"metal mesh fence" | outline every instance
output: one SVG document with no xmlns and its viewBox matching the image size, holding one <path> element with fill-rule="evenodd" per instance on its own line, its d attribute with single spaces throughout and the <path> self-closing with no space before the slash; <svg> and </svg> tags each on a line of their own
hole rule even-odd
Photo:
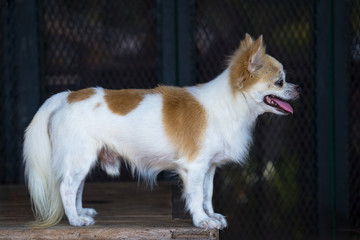
<svg viewBox="0 0 360 240">
<path fill-rule="evenodd" d="M 247 163 L 243 166 L 229 166 L 218 172 L 216 182 L 214 194 L 215 209 L 226 215 L 229 222 L 229 228 L 221 232 L 220 236 L 225 239 L 309 239 L 317 235 L 317 181 L 315 89 L 315 28 L 314 20 L 315 6 L 313 1 L 210 1 L 204 1 L 198 0 L 196 4 L 195 35 L 197 54 L 197 82 L 203 82 L 211 80 L 224 69 L 227 58 L 238 45 L 247 30 L 256 37 L 263 33 L 268 53 L 282 62 L 287 73 L 287 81 L 301 84 L 305 90 L 300 101 L 293 104 L 295 111 L 294 116 L 284 117 L 276 117 L 268 115 L 262 116 L 257 124 L 254 135 L 254 144 Z"/>
<path fill-rule="evenodd" d="M 349 23 L 350 33 L 349 65 L 348 69 L 349 73 L 349 79 L 348 84 L 349 94 L 348 101 L 349 107 L 348 111 L 349 117 L 349 129 L 348 142 L 349 158 L 348 163 L 349 175 L 348 179 L 349 187 L 349 211 L 350 225 L 354 232 L 353 239 L 359 239 L 360 235 L 359 231 L 360 227 L 360 160 L 360 104 L 359 106 L 360 98 L 360 20 L 360 5 L 359 1 L 351 1 L 350 6 L 350 19 Z"/>
<path fill-rule="evenodd" d="M 19 154 L 19 149 L 21 149 L 21 143 L 16 142 L 17 139 L 15 137 L 18 131 L 16 124 L 17 122 L 17 90 L 17 67 L 14 63 L 16 60 L 15 47 L 18 43 L 19 39 L 16 36 L 15 30 L 17 10 L 14 2 L 1 1 L 1 6 L 0 8 L 2 16 L 0 20 L 0 55 L 2 59 L 0 61 L 0 69 L 1 73 L 0 82 L 0 133 L 2 137 L 0 145 L 0 182 L 12 183 L 16 181 L 18 176 L 17 170 L 21 164 L 13 161 Z"/>
<path fill-rule="evenodd" d="M 39 2 L 42 8 L 40 19 L 43 25 L 42 30 L 44 45 L 44 60 L 46 95 L 48 96 L 54 93 L 68 89 L 72 90 L 97 85 L 107 88 L 147 88 L 157 86 L 157 44 L 156 19 L 157 9 L 156 1 L 112 1 L 92 0 L 88 1 L 54 0 L 44 0 Z"/>
</svg>

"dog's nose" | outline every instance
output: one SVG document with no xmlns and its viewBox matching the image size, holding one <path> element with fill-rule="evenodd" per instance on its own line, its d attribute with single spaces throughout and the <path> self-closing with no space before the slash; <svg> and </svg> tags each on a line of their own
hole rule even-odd
<svg viewBox="0 0 360 240">
<path fill-rule="evenodd" d="M 299 95 L 302 91 L 302 88 L 299 86 L 298 86 L 295 88 Z"/>
</svg>

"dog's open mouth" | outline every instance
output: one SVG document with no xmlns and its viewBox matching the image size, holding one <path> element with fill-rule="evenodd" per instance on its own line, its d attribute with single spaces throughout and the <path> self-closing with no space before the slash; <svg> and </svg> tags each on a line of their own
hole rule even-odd
<svg viewBox="0 0 360 240">
<path fill-rule="evenodd" d="M 281 112 L 284 113 L 289 113 L 293 114 L 293 109 L 289 103 L 288 103 L 284 100 L 276 96 L 272 95 L 268 95 L 264 97 L 264 102 L 268 105 L 275 108 L 276 110 Z"/>
</svg>

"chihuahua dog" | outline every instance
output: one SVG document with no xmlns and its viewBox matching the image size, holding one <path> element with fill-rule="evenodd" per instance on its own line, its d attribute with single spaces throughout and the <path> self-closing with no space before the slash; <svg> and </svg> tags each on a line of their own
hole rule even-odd
<svg viewBox="0 0 360 240">
<path fill-rule="evenodd" d="M 85 226 L 95 224 L 94 217 L 97 213 L 94 209 L 82 207 L 82 195 L 85 179 L 90 170 L 98 163 L 107 174 L 114 176 L 120 175 L 120 158 L 128 163 L 135 174 L 149 182 L 154 182 L 158 173 L 164 170 L 174 170 L 180 177 L 183 183 L 183 195 L 186 202 L 186 207 L 191 213 L 194 225 L 201 228 L 210 228 L 221 229 L 227 227 L 227 222 L 224 216 L 215 212 L 212 205 L 213 181 L 216 167 L 232 161 L 241 163 L 247 155 L 251 141 L 252 130 L 257 117 L 265 112 L 269 112 L 280 115 L 293 114 L 293 109 L 288 101 L 297 99 L 301 91 L 299 86 L 286 82 L 282 64 L 272 57 L 266 54 L 262 36 L 255 41 L 247 34 L 229 61 L 228 67 L 218 77 L 206 83 L 184 88 L 165 86 L 149 89 L 107 90 L 99 87 L 59 93 L 48 99 L 40 108 L 25 132 L 24 152 L 25 173 L 35 216 L 35 226 L 44 227 L 55 225 L 60 221 L 65 213 L 72 226 Z"/>
</svg>

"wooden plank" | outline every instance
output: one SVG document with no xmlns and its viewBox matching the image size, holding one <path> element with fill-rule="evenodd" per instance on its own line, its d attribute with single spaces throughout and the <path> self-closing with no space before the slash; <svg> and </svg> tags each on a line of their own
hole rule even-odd
<svg viewBox="0 0 360 240">
<path fill-rule="evenodd" d="M 94 208 L 100 213 L 95 217 L 96 223 L 94 226 L 86 227 L 74 227 L 69 225 L 65 218 L 59 225 L 45 229 L 30 229 L 26 227 L 26 223 L 33 219 L 27 191 L 25 186 L 8 185 L 0 186 L 0 239 L 218 239 L 219 234 L 217 230 L 205 230 L 194 227 L 190 219 L 180 219 L 172 217 L 172 185 L 168 183 L 161 183 L 152 190 L 142 185 L 138 186 L 136 183 L 128 182 L 122 183 L 93 183 L 85 185 L 84 196 L 84 207 L 89 207 Z"/>
</svg>

